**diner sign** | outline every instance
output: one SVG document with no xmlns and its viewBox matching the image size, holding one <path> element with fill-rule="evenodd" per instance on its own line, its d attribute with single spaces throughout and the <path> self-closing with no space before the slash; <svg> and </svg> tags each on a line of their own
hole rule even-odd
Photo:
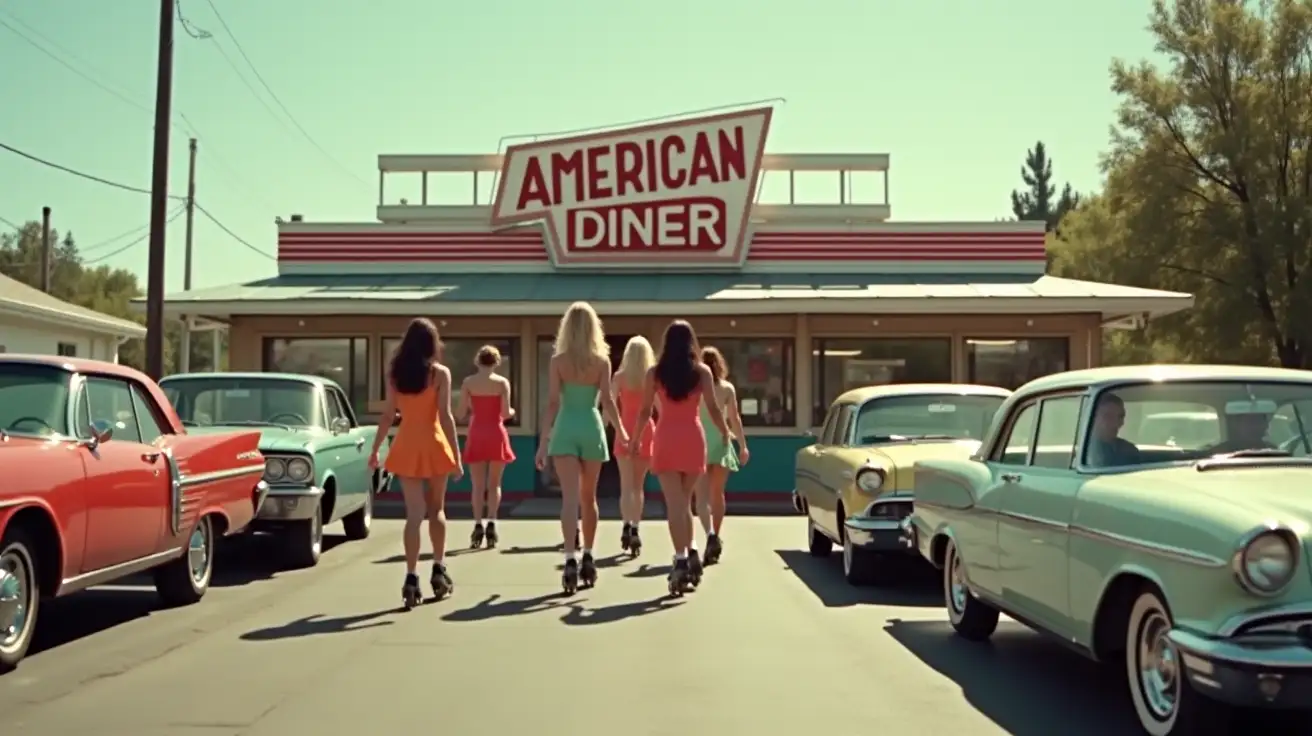
<svg viewBox="0 0 1312 736">
<path fill-rule="evenodd" d="M 492 225 L 496 227 L 541 221 L 546 244 L 556 266 L 661 267 L 739 266 L 745 258 L 751 207 L 757 187 L 772 109 L 756 109 L 512 146 L 504 154 L 492 214 Z"/>
</svg>

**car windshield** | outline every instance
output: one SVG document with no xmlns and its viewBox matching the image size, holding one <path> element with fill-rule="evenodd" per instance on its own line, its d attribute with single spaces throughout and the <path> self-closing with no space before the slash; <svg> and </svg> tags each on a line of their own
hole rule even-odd
<svg viewBox="0 0 1312 736">
<path fill-rule="evenodd" d="M 859 444 L 866 444 L 924 438 L 945 439 L 982 439 L 1004 398 L 994 396 L 950 394 L 922 394 L 885 397 L 868 402 L 862 408 L 857 418 L 856 437 Z"/>
<path fill-rule="evenodd" d="M 241 377 L 215 377 L 207 378 L 164 379 L 161 386 L 185 426 L 317 426 L 322 423 L 318 397 L 313 385 L 302 381 Z"/>
<path fill-rule="evenodd" d="M 0 363 L 0 430 L 9 435 L 48 436 L 70 436 L 68 429 L 67 409 L 71 374 L 61 368 L 37 364 Z"/>
<path fill-rule="evenodd" d="M 1092 467 L 1121 467 L 1180 461 L 1195 461 L 1219 455 L 1233 455 L 1257 457 L 1308 456 L 1312 429 L 1312 383 L 1258 383 L 1235 381 L 1169 381 L 1110 389 L 1099 394 L 1093 413 L 1085 450 L 1085 463 Z"/>
</svg>

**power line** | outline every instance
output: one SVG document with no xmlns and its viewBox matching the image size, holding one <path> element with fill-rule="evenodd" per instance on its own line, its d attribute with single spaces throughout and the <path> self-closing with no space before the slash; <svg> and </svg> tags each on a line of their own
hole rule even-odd
<svg viewBox="0 0 1312 736">
<path fill-rule="evenodd" d="M 83 260 L 81 265 L 91 265 L 105 261 L 129 250 L 144 242 L 150 236 L 148 231 L 127 244 L 108 253 L 93 259 Z M 180 207 L 171 215 L 166 219 L 166 224 L 170 224 L 173 222 L 185 212 L 185 208 Z"/>
<path fill-rule="evenodd" d="M 4 150 L 34 162 L 81 178 L 125 191 L 150 195 L 151 190 L 124 184 L 100 177 L 47 160 L 4 143 L 0 141 L 0 150 Z M 174 195 L 168 195 L 170 199 L 179 200 L 185 200 L 185 197 Z"/>
<path fill-rule="evenodd" d="M 263 77 L 248 55 L 212 0 L 205 0 L 240 55 L 249 67 L 260 84 L 285 115 L 288 120 L 314 148 L 346 175 L 367 186 L 368 184 L 333 156 L 311 136 L 308 132 L 298 121 Z"/>
<path fill-rule="evenodd" d="M 248 249 L 264 257 L 276 261 L 276 257 L 250 243 L 236 234 L 203 207 L 197 203 L 194 208 L 202 214 L 221 230 L 234 240 Z"/>
</svg>

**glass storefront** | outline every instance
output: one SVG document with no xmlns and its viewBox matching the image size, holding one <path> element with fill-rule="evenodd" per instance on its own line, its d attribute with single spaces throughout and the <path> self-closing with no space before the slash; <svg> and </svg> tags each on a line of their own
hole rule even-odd
<svg viewBox="0 0 1312 736">
<path fill-rule="evenodd" d="M 263 345 L 263 371 L 315 375 L 336 381 L 347 393 L 357 415 L 367 412 L 369 395 L 368 362 L 369 340 L 364 337 L 335 337 L 331 338 L 265 338 Z"/>
<path fill-rule="evenodd" d="M 495 372 L 511 381 L 512 403 L 518 406 L 520 400 L 517 367 L 519 340 L 512 338 L 476 339 L 454 338 L 442 340 L 440 361 L 451 370 L 453 386 L 456 390 L 465 378 L 476 372 L 475 357 L 482 346 L 491 345 L 501 352 L 502 359 Z M 386 377 L 391 358 L 401 342 L 400 338 L 384 338 L 382 343 L 380 376 Z M 385 398 L 386 378 L 379 381 L 378 398 Z M 506 424 L 513 427 L 519 424 L 519 414 L 514 418 L 507 420 Z"/>
<path fill-rule="evenodd" d="M 813 423 L 819 426 L 834 399 L 848 390 L 865 386 L 904 383 L 947 383 L 952 381 L 952 351 L 950 338 L 903 338 L 835 339 L 825 338 L 812 341 L 812 371 Z"/>
<path fill-rule="evenodd" d="M 1057 338 L 1001 339 L 966 339 L 967 382 L 972 383 L 998 386 L 1009 389 L 1015 389 L 1033 379 L 1069 369 L 1070 339 L 1062 337 Z"/>
</svg>

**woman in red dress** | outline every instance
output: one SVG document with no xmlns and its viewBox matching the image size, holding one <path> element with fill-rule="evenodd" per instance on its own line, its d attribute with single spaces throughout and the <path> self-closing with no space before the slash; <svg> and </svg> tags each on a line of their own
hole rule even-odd
<svg viewBox="0 0 1312 736">
<path fill-rule="evenodd" d="M 501 355 L 495 346 L 485 345 L 478 352 L 475 361 L 477 372 L 462 381 L 457 418 L 470 418 L 463 456 L 471 477 L 471 501 L 475 524 L 471 537 L 471 548 L 480 548 L 486 538 L 488 548 L 495 548 L 499 539 L 496 524 L 499 507 L 502 497 L 501 481 L 505 465 L 515 459 L 504 422 L 516 416 L 511 404 L 511 383 L 495 371 L 501 363 Z"/>
<path fill-rule="evenodd" d="M 621 497 L 620 501 L 623 524 L 621 548 L 636 557 L 640 552 L 642 544 L 639 532 L 639 523 L 643 515 L 645 484 L 650 468 L 654 435 L 654 423 L 649 419 L 645 425 L 639 428 L 641 435 L 636 454 L 629 455 L 627 443 L 621 443 L 618 431 L 615 440 L 614 453 L 620 475 Z M 635 426 L 637 417 L 642 407 L 644 383 L 648 372 L 655 363 L 654 352 L 649 342 L 643 336 L 634 336 L 627 342 L 618 369 L 612 377 L 611 390 L 620 411 L 622 424 L 627 429 Z"/>
</svg>

